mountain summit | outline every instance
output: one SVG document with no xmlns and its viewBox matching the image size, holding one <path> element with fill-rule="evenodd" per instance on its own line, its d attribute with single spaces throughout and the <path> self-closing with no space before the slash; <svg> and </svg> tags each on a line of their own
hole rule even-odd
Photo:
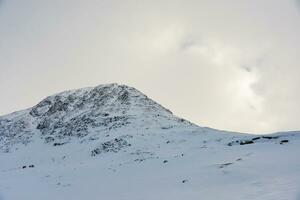
<svg viewBox="0 0 300 200">
<path fill-rule="evenodd" d="M 134 88 L 124 85 L 110 84 L 96 86 L 92 87 L 63 92 L 46 98 L 33 107 L 23 111 L 0 117 L 0 146 L 2 150 L 8 151 L 11 146 L 18 143 L 28 144 L 32 140 L 32 136 L 36 134 L 47 143 L 52 144 L 64 144 L 70 142 L 73 138 L 77 138 L 82 141 L 87 139 L 96 137 L 98 135 L 108 135 L 112 132 L 118 132 L 118 129 L 122 129 L 122 132 L 128 131 L 135 132 L 147 129 L 166 129 L 190 126 L 195 126 L 190 123 L 182 119 L 176 117 L 168 110 L 152 100 L 145 95 Z"/>
</svg>

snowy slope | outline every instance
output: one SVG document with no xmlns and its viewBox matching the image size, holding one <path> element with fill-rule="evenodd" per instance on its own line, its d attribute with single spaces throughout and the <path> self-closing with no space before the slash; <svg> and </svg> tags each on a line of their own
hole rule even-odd
<svg viewBox="0 0 300 200">
<path fill-rule="evenodd" d="M 69 91 L 48 97 L 32 108 L 0 117 L 0 200 L 71 199 L 149 200 L 210 199 L 276 199 L 283 200 L 300 199 L 300 132 L 278 133 L 266 136 L 258 136 L 221 131 L 197 126 L 173 115 L 170 111 L 166 109 L 135 89 L 124 85 L 110 84 L 95 87 Z"/>
</svg>

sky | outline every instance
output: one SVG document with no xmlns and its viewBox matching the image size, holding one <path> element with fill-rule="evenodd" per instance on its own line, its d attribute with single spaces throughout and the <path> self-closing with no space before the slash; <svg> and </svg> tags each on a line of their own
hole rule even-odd
<svg viewBox="0 0 300 200">
<path fill-rule="evenodd" d="M 49 95 L 66 90 L 91 86 L 107 83 L 118 83 L 133 86 L 172 111 L 176 115 L 187 119 L 199 125 L 225 130 L 253 133 L 267 133 L 279 131 L 300 130 L 299 118 L 300 114 L 300 0 L 159 0 L 84 0 L 0 0 L 0 115 L 2 115 L 33 106 Z"/>
</svg>

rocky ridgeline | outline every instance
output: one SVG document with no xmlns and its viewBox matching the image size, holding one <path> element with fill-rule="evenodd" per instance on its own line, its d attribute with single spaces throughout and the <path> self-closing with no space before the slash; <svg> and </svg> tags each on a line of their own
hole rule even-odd
<svg viewBox="0 0 300 200">
<path fill-rule="evenodd" d="M 87 88 L 63 92 L 52 96 L 48 97 L 32 108 L 23 111 L 0 117 L 0 148 L 4 151 L 8 151 L 13 144 L 21 143 L 27 145 L 36 133 L 45 143 L 55 145 L 68 143 L 73 138 L 84 138 L 96 133 L 101 134 L 106 134 L 110 131 L 124 127 L 131 126 L 133 129 L 136 125 L 140 127 L 144 124 L 145 128 L 150 128 L 146 126 L 166 127 L 170 128 L 177 125 L 189 125 L 186 121 L 173 116 L 171 112 L 155 102 L 142 93 L 131 87 L 115 84 L 110 84 L 106 85 L 102 85 L 92 88 Z"/>
</svg>

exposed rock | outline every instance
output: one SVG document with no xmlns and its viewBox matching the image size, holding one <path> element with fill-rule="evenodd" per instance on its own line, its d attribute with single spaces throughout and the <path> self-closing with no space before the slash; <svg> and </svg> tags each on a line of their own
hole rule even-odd
<svg viewBox="0 0 300 200">
<path fill-rule="evenodd" d="M 116 138 L 112 140 L 105 142 L 99 145 L 98 147 L 91 151 L 91 155 L 94 156 L 95 156 L 102 153 L 112 152 L 116 153 L 122 149 L 126 147 L 128 147 L 132 145 L 126 140 L 124 139 L 129 137 L 131 136 L 126 136 L 125 138 L 124 136 L 122 137 Z"/>
<path fill-rule="evenodd" d="M 234 164 L 230 162 L 229 163 L 225 163 L 220 165 L 219 168 L 224 168 L 228 166 Z"/>
<path fill-rule="evenodd" d="M 255 137 L 251 139 L 253 140 L 253 141 L 261 139 L 261 137 Z"/>
<path fill-rule="evenodd" d="M 288 143 L 290 141 L 288 140 L 282 140 L 281 139 L 280 144 Z"/>
<path fill-rule="evenodd" d="M 184 183 L 188 182 L 188 179 L 184 179 L 183 181 L 182 179 L 182 183 Z"/>
<path fill-rule="evenodd" d="M 53 146 L 60 146 L 65 144 L 65 142 L 61 143 L 57 142 L 58 143 L 54 143 Z"/>
<path fill-rule="evenodd" d="M 268 139 L 278 139 L 280 137 L 278 136 L 264 136 L 261 138 Z"/>
<path fill-rule="evenodd" d="M 246 141 L 241 141 L 240 144 L 241 145 L 253 144 L 254 142 L 251 140 L 244 140 Z"/>
</svg>

